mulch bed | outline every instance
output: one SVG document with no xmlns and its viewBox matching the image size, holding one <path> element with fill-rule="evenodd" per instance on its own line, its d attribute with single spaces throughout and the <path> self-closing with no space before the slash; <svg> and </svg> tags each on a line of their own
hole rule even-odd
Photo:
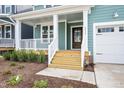
<svg viewBox="0 0 124 93">
<path fill-rule="evenodd" d="M 95 64 L 91 63 L 88 65 L 84 65 L 84 71 L 87 71 L 94 72 L 94 65 Z"/>
<path fill-rule="evenodd" d="M 91 84 L 83 82 L 71 80 L 64 79 L 52 77 L 37 75 L 35 74 L 38 72 L 46 68 L 47 66 L 47 64 L 46 63 L 42 64 L 38 63 L 22 62 L 17 62 L 17 65 L 15 66 L 10 66 L 10 63 L 12 62 L 8 61 L 7 61 L 0 59 L 0 88 L 32 88 L 33 82 L 36 80 L 47 80 L 48 82 L 48 87 L 51 88 L 61 88 L 63 86 L 70 86 L 76 88 L 96 88 L 96 85 Z M 10 70 L 12 73 L 12 75 L 22 75 L 23 77 L 23 81 L 19 84 L 15 86 L 6 85 L 8 84 L 6 82 L 11 75 L 3 75 L 3 72 L 7 70 Z M 20 65 L 24 65 L 24 68 L 22 69 L 18 69 L 18 68 Z"/>
</svg>

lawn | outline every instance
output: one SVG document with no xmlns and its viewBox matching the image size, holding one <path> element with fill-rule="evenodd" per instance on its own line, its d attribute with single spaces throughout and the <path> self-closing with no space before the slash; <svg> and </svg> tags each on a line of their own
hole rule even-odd
<svg viewBox="0 0 124 93">
<path fill-rule="evenodd" d="M 35 81 L 38 80 L 44 80 L 48 82 L 48 83 L 47 87 L 50 88 L 58 88 L 65 87 L 82 88 L 93 88 L 97 86 L 90 84 L 83 82 L 82 82 L 71 80 L 64 79 L 51 77 L 46 76 L 36 75 L 36 73 L 42 70 L 47 67 L 47 63 L 43 63 L 27 62 L 21 62 L 5 61 L 4 59 L 0 59 L 0 87 L 3 88 L 32 88 Z M 14 75 L 16 76 L 18 75 L 22 77 L 22 79 L 19 83 L 15 85 L 11 85 L 7 82 L 10 78 L 10 77 Z"/>
</svg>

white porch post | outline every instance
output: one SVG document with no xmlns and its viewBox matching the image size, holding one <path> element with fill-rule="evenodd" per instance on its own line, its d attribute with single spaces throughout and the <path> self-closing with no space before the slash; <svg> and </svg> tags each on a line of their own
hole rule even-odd
<svg viewBox="0 0 124 93">
<path fill-rule="evenodd" d="M 59 42 L 58 37 L 58 15 L 53 15 L 53 27 L 54 39 L 57 38 L 57 51 L 59 49 L 59 45 L 58 40 Z"/>
<path fill-rule="evenodd" d="M 17 19 L 15 26 L 15 43 L 16 47 L 15 45 L 17 51 L 18 50 L 20 49 L 20 45 L 21 35 L 21 22 L 18 20 Z"/>
<path fill-rule="evenodd" d="M 88 51 L 88 10 L 84 10 L 83 13 L 83 31 L 85 31 L 85 35 L 84 33 L 85 37 L 85 40 L 86 44 L 85 42 L 86 46 L 86 49 L 84 50 Z"/>
</svg>

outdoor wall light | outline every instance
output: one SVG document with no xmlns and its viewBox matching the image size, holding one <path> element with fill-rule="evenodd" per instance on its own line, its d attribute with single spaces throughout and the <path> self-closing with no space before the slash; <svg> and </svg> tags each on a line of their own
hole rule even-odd
<svg viewBox="0 0 124 93">
<path fill-rule="evenodd" d="M 115 18 L 119 17 L 118 13 L 116 12 L 118 11 L 114 12 L 113 17 Z"/>
</svg>

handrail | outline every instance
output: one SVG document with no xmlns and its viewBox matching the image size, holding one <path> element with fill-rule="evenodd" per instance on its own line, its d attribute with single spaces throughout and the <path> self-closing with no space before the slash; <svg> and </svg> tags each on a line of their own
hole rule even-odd
<svg viewBox="0 0 124 93">
<path fill-rule="evenodd" d="M 50 64 L 57 50 L 57 38 L 54 38 L 50 45 L 48 45 L 48 64 Z"/>
</svg>

